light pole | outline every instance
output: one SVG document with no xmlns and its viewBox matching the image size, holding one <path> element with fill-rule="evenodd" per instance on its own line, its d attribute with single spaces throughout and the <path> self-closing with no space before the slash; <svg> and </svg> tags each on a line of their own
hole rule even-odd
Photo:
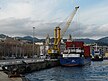
<svg viewBox="0 0 108 81">
<path fill-rule="evenodd" d="M 34 31 L 35 27 L 33 27 L 33 50 L 32 59 L 34 55 Z"/>
</svg>

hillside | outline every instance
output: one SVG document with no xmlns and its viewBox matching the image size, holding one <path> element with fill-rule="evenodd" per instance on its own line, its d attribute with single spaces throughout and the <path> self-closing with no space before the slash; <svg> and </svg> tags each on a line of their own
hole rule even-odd
<svg viewBox="0 0 108 81">
<path fill-rule="evenodd" d="M 90 39 L 75 39 L 75 41 L 82 41 L 87 44 L 91 44 L 96 42 L 96 40 Z"/>
<path fill-rule="evenodd" d="M 0 38 L 6 38 L 10 36 L 3 35 L 5 34 L 0 34 Z"/>
<path fill-rule="evenodd" d="M 29 36 L 26 36 L 22 37 L 14 37 L 21 40 L 27 40 L 33 42 L 33 37 Z M 37 38 L 34 38 L 35 43 L 36 42 L 41 41 Z"/>
<path fill-rule="evenodd" d="M 105 38 L 102 38 L 96 41 L 99 45 L 107 45 L 108 47 L 108 37 L 103 37 Z"/>
<path fill-rule="evenodd" d="M 82 41 L 87 44 L 91 44 L 96 43 L 99 45 L 107 45 L 108 47 L 108 37 L 103 37 L 105 38 L 102 38 L 98 40 L 88 39 L 90 38 L 82 39 L 73 39 L 76 41 Z M 33 42 L 33 37 L 29 36 L 24 36 L 26 37 L 14 37 L 21 40 L 27 40 Z M 34 40 L 36 42 L 45 42 L 45 39 L 39 39 L 35 37 Z M 5 34 L 0 34 L 0 38 L 6 38 L 10 36 L 3 35 Z M 50 42 L 54 42 L 54 38 L 49 39 L 52 41 Z M 64 40 L 65 43 L 66 41 L 66 39 L 62 39 Z"/>
</svg>

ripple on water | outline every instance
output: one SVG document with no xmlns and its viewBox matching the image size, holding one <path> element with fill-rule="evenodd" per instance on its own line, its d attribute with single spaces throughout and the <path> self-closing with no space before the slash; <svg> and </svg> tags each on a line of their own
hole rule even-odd
<svg viewBox="0 0 108 81">
<path fill-rule="evenodd" d="M 108 63 L 107 61 L 103 61 L 101 62 L 92 62 L 91 65 L 89 65 L 82 67 L 56 67 L 49 69 L 44 70 L 35 72 L 27 75 L 25 76 L 31 81 L 108 81 Z"/>
</svg>

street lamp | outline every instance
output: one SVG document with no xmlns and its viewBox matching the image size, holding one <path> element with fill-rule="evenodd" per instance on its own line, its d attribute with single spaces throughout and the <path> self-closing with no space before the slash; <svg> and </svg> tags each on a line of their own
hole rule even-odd
<svg viewBox="0 0 108 81">
<path fill-rule="evenodd" d="M 33 27 L 33 51 L 32 58 L 34 55 L 34 33 L 35 27 Z"/>
</svg>

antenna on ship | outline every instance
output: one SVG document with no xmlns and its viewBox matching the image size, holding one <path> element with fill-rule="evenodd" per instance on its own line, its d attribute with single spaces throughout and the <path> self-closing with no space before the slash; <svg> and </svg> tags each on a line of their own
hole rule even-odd
<svg viewBox="0 0 108 81">
<path fill-rule="evenodd" d="M 67 40 L 68 42 L 72 42 L 73 40 L 71 34 L 69 34 L 69 38 Z"/>
</svg>

